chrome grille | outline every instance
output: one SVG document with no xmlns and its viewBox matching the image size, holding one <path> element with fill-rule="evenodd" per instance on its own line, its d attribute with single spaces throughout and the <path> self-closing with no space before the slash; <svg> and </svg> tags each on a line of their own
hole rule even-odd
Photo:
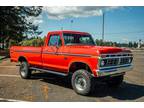
<svg viewBox="0 0 144 108">
<path fill-rule="evenodd" d="M 116 54 L 102 54 L 101 57 L 101 62 L 105 63 L 104 64 L 103 66 L 100 62 L 100 67 L 104 67 L 113 66 L 121 65 L 130 64 L 132 62 L 133 56 L 131 53 L 120 53 Z"/>
<path fill-rule="evenodd" d="M 131 63 L 132 59 L 132 57 L 128 57 L 124 58 L 121 58 L 120 61 L 120 65 L 127 64 Z"/>
<path fill-rule="evenodd" d="M 104 66 L 116 66 L 118 63 L 118 58 L 113 58 L 115 59 L 105 59 L 103 60 L 105 64 Z"/>
</svg>

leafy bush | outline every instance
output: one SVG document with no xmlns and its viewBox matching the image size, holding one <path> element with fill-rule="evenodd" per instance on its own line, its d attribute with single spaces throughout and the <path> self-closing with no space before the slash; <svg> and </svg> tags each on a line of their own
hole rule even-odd
<svg viewBox="0 0 144 108">
<path fill-rule="evenodd" d="M 21 42 L 20 43 L 21 46 L 33 46 L 38 47 L 39 46 L 43 46 L 44 42 L 44 39 L 40 38 L 32 38 L 34 39 L 25 40 Z"/>
<path fill-rule="evenodd" d="M 13 46 L 17 46 L 18 44 L 18 42 L 14 40 L 10 40 L 9 43 L 9 47 Z"/>
</svg>

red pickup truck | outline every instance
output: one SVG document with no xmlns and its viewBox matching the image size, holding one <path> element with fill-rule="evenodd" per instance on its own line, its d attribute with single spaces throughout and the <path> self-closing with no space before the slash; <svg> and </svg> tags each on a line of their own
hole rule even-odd
<svg viewBox="0 0 144 108">
<path fill-rule="evenodd" d="M 93 90 L 94 84 L 96 80 L 94 79 L 99 79 L 102 81 L 106 82 L 107 85 L 111 87 L 117 87 L 122 83 L 123 79 L 123 77 L 126 71 L 130 71 L 132 68 L 132 64 L 133 56 L 131 51 L 127 49 L 123 48 L 114 47 L 96 46 L 96 45 L 92 37 L 89 33 L 84 32 L 72 31 L 68 31 L 64 30 L 66 31 L 57 31 L 49 32 L 45 41 L 44 45 L 41 47 L 32 47 L 16 46 L 12 46 L 10 49 L 10 53 L 11 61 L 14 62 L 19 62 L 21 63 L 19 71 L 22 78 L 27 79 L 31 77 L 31 74 L 32 70 L 44 71 L 47 72 L 64 76 L 70 76 L 71 80 L 72 86 L 76 93 L 83 95 L 87 95 L 88 94 Z"/>
</svg>

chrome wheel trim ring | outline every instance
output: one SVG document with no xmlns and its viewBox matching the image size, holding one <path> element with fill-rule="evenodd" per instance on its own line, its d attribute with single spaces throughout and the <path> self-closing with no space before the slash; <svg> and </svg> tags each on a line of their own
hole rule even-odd
<svg viewBox="0 0 144 108">
<path fill-rule="evenodd" d="M 27 76 L 26 75 L 26 68 L 24 64 L 21 64 L 20 68 L 20 72 L 23 77 Z"/>
<path fill-rule="evenodd" d="M 79 89 L 77 90 L 82 91 L 86 89 L 87 84 L 86 79 L 82 76 L 76 76 L 75 81 L 75 85 L 76 89 Z"/>
</svg>

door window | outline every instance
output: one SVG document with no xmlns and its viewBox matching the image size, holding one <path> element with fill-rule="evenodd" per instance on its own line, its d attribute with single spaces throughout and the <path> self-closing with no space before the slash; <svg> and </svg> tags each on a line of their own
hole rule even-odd
<svg viewBox="0 0 144 108">
<path fill-rule="evenodd" d="M 48 45 L 51 46 L 61 46 L 62 44 L 61 40 L 59 35 L 51 35 L 49 41 Z"/>
</svg>

